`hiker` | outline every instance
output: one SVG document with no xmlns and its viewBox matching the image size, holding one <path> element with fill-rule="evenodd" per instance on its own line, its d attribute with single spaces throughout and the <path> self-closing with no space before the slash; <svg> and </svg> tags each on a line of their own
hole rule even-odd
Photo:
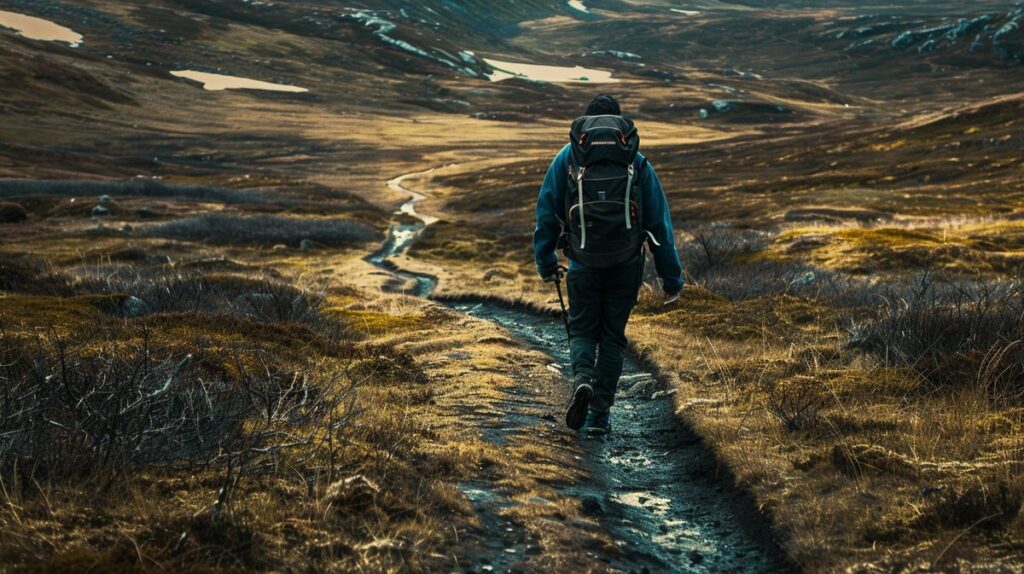
<svg viewBox="0 0 1024 574">
<path fill-rule="evenodd" d="M 556 249 L 561 248 L 569 261 L 567 277 L 569 304 L 567 325 L 574 393 L 566 416 L 567 427 L 595 434 L 611 432 L 610 413 L 622 368 L 627 341 L 625 328 L 642 283 L 645 259 L 644 244 L 649 245 L 665 295 L 665 305 L 672 305 L 678 300 L 684 281 L 673 233 L 673 227 L 665 193 L 653 168 L 639 150 L 639 135 L 632 121 L 622 117 L 619 103 L 607 94 L 593 99 L 583 116 L 571 124 L 570 141 L 555 157 L 542 184 L 537 202 L 534 247 L 538 271 L 544 281 L 556 283 L 560 296 L 564 268 L 559 265 Z"/>
</svg>

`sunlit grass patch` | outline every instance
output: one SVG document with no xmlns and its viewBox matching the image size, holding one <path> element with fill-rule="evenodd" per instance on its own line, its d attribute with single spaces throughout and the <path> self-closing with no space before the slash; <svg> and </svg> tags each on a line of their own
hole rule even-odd
<svg viewBox="0 0 1024 574">
<path fill-rule="evenodd" d="M 772 241 L 764 256 L 804 259 L 827 268 L 857 273 L 883 272 L 893 274 L 924 269 L 940 270 L 960 275 L 999 274 L 1013 274 L 1024 266 L 1024 222 L 1016 220 L 931 220 L 909 221 L 899 226 L 864 227 L 842 226 L 801 227 L 784 229 Z"/>
<path fill-rule="evenodd" d="M 330 307 L 325 312 L 329 315 L 337 318 L 344 325 L 352 331 L 363 337 L 370 337 L 387 333 L 417 330 L 428 327 L 422 316 L 413 315 L 395 315 L 377 311 L 361 309 L 353 309 L 346 307 Z"/>
<path fill-rule="evenodd" d="M 117 310 L 119 298 L 107 295 L 88 295 L 69 297 L 0 293 L 0 325 L 3 329 L 27 333 L 49 330 L 64 334 L 80 331 L 102 320 L 103 316 Z"/>
</svg>

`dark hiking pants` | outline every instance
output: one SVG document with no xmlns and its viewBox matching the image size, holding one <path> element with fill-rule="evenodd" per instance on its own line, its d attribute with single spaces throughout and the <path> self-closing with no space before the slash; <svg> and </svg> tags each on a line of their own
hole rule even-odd
<svg viewBox="0 0 1024 574">
<path fill-rule="evenodd" d="M 642 256 L 620 267 L 602 269 L 571 269 L 568 274 L 569 314 L 571 336 L 570 353 L 575 383 L 592 382 L 594 394 L 590 404 L 591 409 L 600 412 L 607 412 L 612 405 L 622 369 L 627 342 L 625 328 L 637 299 L 642 277 Z"/>
</svg>

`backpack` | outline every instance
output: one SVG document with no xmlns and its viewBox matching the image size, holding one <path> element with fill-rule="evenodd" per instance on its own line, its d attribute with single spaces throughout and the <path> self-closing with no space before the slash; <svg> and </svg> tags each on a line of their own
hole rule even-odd
<svg viewBox="0 0 1024 574">
<path fill-rule="evenodd" d="M 583 116 L 573 122 L 570 132 L 571 151 L 568 171 L 569 185 L 566 192 L 564 228 L 562 243 L 565 255 L 588 267 L 607 268 L 627 263 L 640 252 L 644 240 L 642 204 L 635 188 L 645 163 L 637 162 L 639 146 L 638 131 L 631 120 L 617 115 Z"/>
</svg>

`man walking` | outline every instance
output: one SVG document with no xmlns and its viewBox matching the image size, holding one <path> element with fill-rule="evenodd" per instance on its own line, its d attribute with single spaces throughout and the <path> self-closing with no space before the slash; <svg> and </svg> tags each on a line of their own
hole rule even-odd
<svg viewBox="0 0 1024 574">
<path fill-rule="evenodd" d="M 665 295 L 665 304 L 675 304 L 685 283 L 674 240 L 673 227 L 665 193 L 653 168 L 639 152 L 639 136 L 633 123 L 622 116 L 619 104 L 612 96 L 600 95 L 591 102 L 584 116 L 573 122 L 569 143 L 556 155 L 545 177 L 537 202 L 534 247 L 538 271 L 545 281 L 560 282 L 563 275 L 555 250 L 561 247 L 569 261 L 568 274 L 570 350 L 574 391 L 565 421 L 571 429 L 602 435 L 611 431 L 610 412 L 621 373 L 627 341 L 624 331 L 642 283 L 645 243 L 651 249 Z"/>
</svg>

